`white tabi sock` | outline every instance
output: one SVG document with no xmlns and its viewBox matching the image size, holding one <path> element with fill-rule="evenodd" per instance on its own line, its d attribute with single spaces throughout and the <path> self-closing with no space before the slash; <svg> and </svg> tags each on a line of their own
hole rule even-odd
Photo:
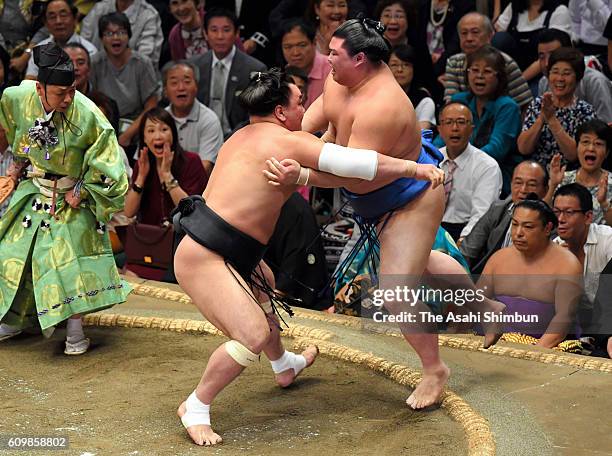
<svg viewBox="0 0 612 456">
<path fill-rule="evenodd" d="M 307 366 L 307 361 L 303 355 L 297 355 L 294 353 L 289 351 L 285 351 L 279 359 L 275 361 L 271 361 L 271 365 L 275 375 L 285 371 L 289 369 L 293 369 L 295 374 L 296 375 Z"/>
<path fill-rule="evenodd" d="M 66 339 L 69 343 L 73 344 L 85 339 L 85 336 L 82 327 L 82 318 L 75 319 L 71 318 L 67 320 L 67 335 Z"/>
<path fill-rule="evenodd" d="M 186 413 L 180 418 L 185 428 L 188 428 L 195 425 L 210 425 L 210 406 L 201 402 L 197 397 L 194 390 L 187 399 L 185 405 Z"/>
</svg>

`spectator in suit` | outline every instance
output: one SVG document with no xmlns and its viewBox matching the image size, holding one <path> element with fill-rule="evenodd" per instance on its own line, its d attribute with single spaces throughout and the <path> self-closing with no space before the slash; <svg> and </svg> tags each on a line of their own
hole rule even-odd
<svg viewBox="0 0 612 456">
<path fill-rule="evenodd" d="M 307 75 L 307 95 L 303 106 L 307 108 L 322 94 L 325 81 L 331 69 L 326 56 L 316 52 L 315 37 L 315 30 L 307 23 L 301 19 L 292 19 L 283 24 L 283 31 L 281 41 L 281 46 L 283 55 L 288 65 L 303 70 Z"/>
<path fill-rule="evenodd" d="M 96 4 L 82 21 L 81 34 L 84 38 L 92 42 L 100 50 L 104 49 L 103 42 L 99 27 L 99 21 L 101 17 L 109 13 L 116 12 L 125 14 L 129 21 L 131 30 L 129 42 L 129 47 L 140 54 L 150 59 L 156 69 L 159 63 L 164 38 L 160 16 L 156 9 L 145 0 L 101 0 Z"/>
<path fill-rule="evenodd" d="M 224 135 L 227 135 L 240 124 L 248 120 L 248 114 L 239 103 L 237 96 L 248 85 L 251 72 L 266 71 L 266 66 L 258 60 L 237 49 L 234 43 L 239 33 L 237 19 L 231 11 L 220 9 L 215 10 L 211 9 L 207 13 L 205 19 L 205 26 L 211 50 L 204 54 L 194 57 L 191 61 L 198 68 L 200 75 L 197 98 L 203 103 L 214 111 L 220 119 Z"/>
<path fill-rule="evenodd" d="M 458 244 L 467 236 L 478 221 L 498 198 L 502 188 L 502 177 L 500 167 L 494 159 L 481 150 L 469 143 L 473 128 L 472 114 L 469 107 L 461 103 L 454 102 L 445 106 L 440 114 L 439 132 L 447 145 L 440 150 L 445 157 L 439 166 L 445 171 L 445 182 L 446 206 L 442 221 L 442 226 Z"/>
<path fill-rule="evenodd" d="M 490 19 L 486 16 L 476 12 L 470 12 L 461 18 L 457 26 L 461 48 L 462 52 L 452 56 L 447 60 L 444 81 L 444 98 L 447 102 L 455 93 L 468 91 L 468 82 L 465 77 L 465 73 L 467 66 L 467 57 L 480 49 L 485 45 L 490 44 L 494 33 L 494 29 Z M 508 94 L 522 109 L 526 109 L 533 98 L 530 90 L 520 71 L 518 64 L 508 54 L 501 52 L 505 62 L 505 71 L 508 84 Z"/>
<path fill-rule="evenodd" d="M 583 77 L 578 84 L 575 94 L 578 99 L 581 99 L 592 105 L 598 118 L 608 123 L 612 122 L 612 84 L 608 78 L 601 72 L 587 66 Z M 541 71 L 543 75 L 538 84 L 538 95 L 541 96 L 546 92 L 550 91 L 550 85 L 548 79 L 548 62 L 552 52 L 562 47 L 572 47 L 572 42 L 570 36 L 566 32 L 555 29 L 548 29 L 541 32 L 538 38 L 538 59 Z"/>
<path fill-rule="evenodd" d="M 515 168 L 511 183 L 511 195 L 504 200 L 493 203 L 489 209 L 476 224 L 472 230 L 464 239 L 460 247 L 461 252 L 467 260 L 473 273 L 477 274 L 481 273 L 488 259 L 497 251 L 512 244 L 510 229 L 512 210 L 515 204 L 525 199 L 529 193 L 534 192 L 539 198 L 543 198 L 547 191 L 548 175 L 546 169 L 539 163 L 529 160 L 521 163 Z"/>
<path fill-rule="evenodd" d="M 170 103 L 166 109 L 172 116 L 176 123 L 179 143 L 184 150 L 192 151 L 198 153 L 208 176 L 211 172 L 219 150 L 223 143 L 223 135 L 219 119 L 212 110 L 196 100 L 198 85 L 197 69 L 189 62 L 183 61 L 169 63 L 164 69 L 163 74 L 164 92 Z"/>
</svg>

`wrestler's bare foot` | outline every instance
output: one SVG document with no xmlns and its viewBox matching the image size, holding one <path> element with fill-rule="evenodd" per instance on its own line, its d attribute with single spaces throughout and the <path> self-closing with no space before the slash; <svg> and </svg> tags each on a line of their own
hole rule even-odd
<svg viewBox="0 0 612 456">
<path fill-rule="evenodd" d="M 198 445 L 209 446 L 218 444 L 222 442 L 222 438 L 212 430 L 211 426 L 207 425 L 194 425 L 187 428 L 187 432 L 194 442 Z M 179 407 L 177 411 L 177 415 L 181 418 L 185 415 L 186 411 L 186 402 L 183 402 Z"/>
<path fill-rule="evenodd" d="M 450 369 L 441 361 L 439 366 L 429 371 L 424 371 L 422 379 L 413 392 L 406 401 L 407 405 L 416 410 L 430 406 L 437 402 L 450 375 Z"/>
<path fill-rule="evenodd" d="M 278 385 L 284 388 L 290 386 L 303 370 L 303 369 L 296 373 L 293 368 L 291 368 L 274 375 Z M 306 366 L 303 368 L 305 369 L 311 366 L 314 362 L 316 358 L 319 353 L 319 348 L 313 345 L 306 348 L 301 354 L 305 358 L 306 362 Z"/>
<path fill-rule="evenodd" d="M 504 330 L 504 323 L 500 321 L 493 321 L 483 325 L 485 334 L 484 339 L 483 348 L 486 349 L 496 344 L 503 334 Z M 485 302 L 485 311 L 493 313 L 500 316 L 505 312 L 506 305 L 498 301 L 487 298 Z"/>
</svg>

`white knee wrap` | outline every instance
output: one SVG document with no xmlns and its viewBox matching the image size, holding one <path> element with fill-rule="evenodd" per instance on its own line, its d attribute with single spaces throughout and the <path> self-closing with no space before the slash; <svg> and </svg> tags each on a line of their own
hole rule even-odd
<svg viewBox="0 0 612 456">
<path fill-rule="evenodd" d="M 229 355 L 239 364 L 245 367 L 249 366 L 256 362 L 259 358 L 259 355 L 252 352 L 239 342 L 235 340 L 230 340 L 224 344 L 226 350 Z"/>
<path fill-rule="evenodd" d="M 342 177 L 359 178 L 371 181 L 376 175 L 378 163 L 377 152 L 372 150 L 360 149 L 345 147 L 330 143 L 326 143 L 322 148 L 318 162 L 318 166 L 319 170 Z"/>
</svg>

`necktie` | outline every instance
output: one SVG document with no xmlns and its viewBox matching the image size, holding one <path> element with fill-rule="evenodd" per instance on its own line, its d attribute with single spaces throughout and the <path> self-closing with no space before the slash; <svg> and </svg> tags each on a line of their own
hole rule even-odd
<svg viewBox="0 0 612 456">
<path fill-rule="evenodd" d="M 457 167 L 457 165 L 454 161 L 449 159 L 448 162 L 448 166 L 446 172 L 445 180 L 444 184 L 445 198 L 447 204 L 452 189 L 453 181 L 453 174 Z"/>
<path fill-rule="evenodd" d="M 212 83 L 211 94 L 210 107 L 216 114 L 223 124 L 224 112 L 224 97 L 225 75 L 225 67 L 219 60 L 214 67 Z"/>
</svg>

